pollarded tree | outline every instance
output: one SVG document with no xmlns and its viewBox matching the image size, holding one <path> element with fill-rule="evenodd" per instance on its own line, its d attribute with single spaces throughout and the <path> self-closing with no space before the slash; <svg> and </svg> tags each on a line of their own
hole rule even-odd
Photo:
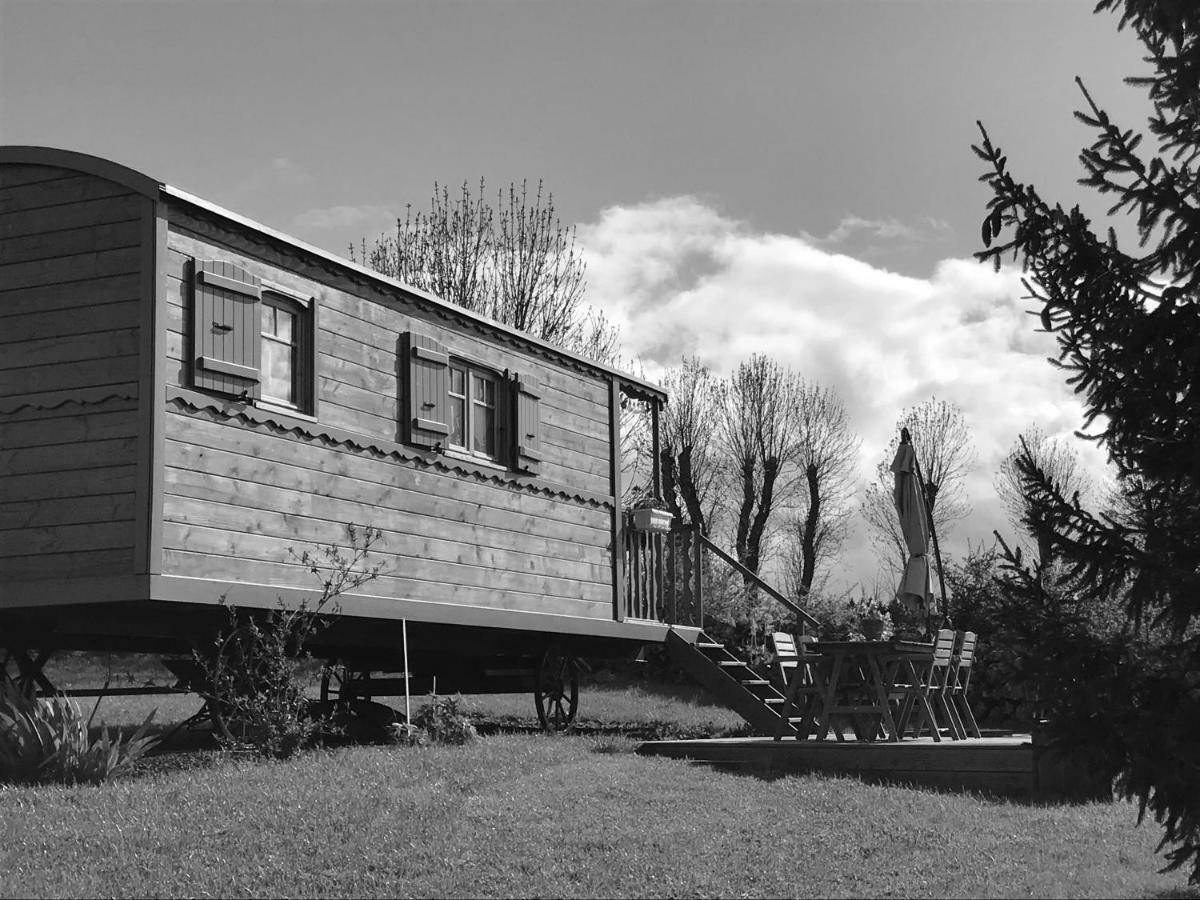
<svg viewBox="0 0 1200 900">
<path fill-rule="evenodd" d="M 682 359 L 679 367 L 668 370 L 662 378 L 662 385 L 670 397 L 660 419 L 660 458 L 664 497 L 674 515 L 684 517 L 707 533 L 712 524 L 718 497 L 720 454 L 718 447 L 719 402 L 722 395 L 719 380 L 695 357 Z"/>
<path fill-rule="evenodd" d="M 793 457 L 801 481 L 797 493 L 797 509 L 788 522 L 787 530 L 790 538 L 789 566 L 795 594 L 808 594 L 817 571 L 835 560 L 847 535 L 854 475 L 860 442 L 850 429 L 844 404 L 832 390 L 817 384 L 800 381 L 794 396 Z"/>
<path fill-rule="evenodd" d="M 1200 5 L 1182 0 L 1100 0 L 1095 10 L 1120 12 L 1120 28 L 1130 27 L 1145 47 L 1153 74 L 1129 81 L 1147 88 L 1155 109 L 1149 118 L 1150 152 L 1141 147 L 1145 136 L 1112 121 L 1080 81 L 1085 109 L 1076 116 L 1096 133 L 1094 142 L 1080 156 L 1086 175 L 1080 182 L 1115 200 L 1109 212 L 1135 215 L 1141 244 L 1134 252 L 1120 247 L 1113 229 L 1101 237 L 1077 206 L 1068 211 L 1044 200 L 1038 190 L 1013 178 L 1005 155 L 984 130 L 976 152 L 987 166 L 982 178 L 993 193 L 981 231 L 986 248 L 978 256 L 997 264 L 1011 256 L 1025 267 L 1029 297 L 1040 307 L 1041 325 L 1059 341 L 1058 364 L 1085 403 L 1087 437 L 1105 447 L 1131 514 L 1119 518 L 1093 514 L 1065 494 L 1029 453 L 1016 460 L 1024 494 L 1052 534 L 1053 551 L 1067 566 L 1067 587 L 1101 604 L 1120 596 L 1132 625 L 1146 618 L 1160 627 L 1149 641 L 1133 626 L 1117 637 L 1096 634 L 1047 617 L 1042 628 L 1062 671 L 1046 668 L 1039 686 L 1050 711 L 1053 738 L 1066 746 L 1088 747 L 1119 775 L 1118 787 L 1164 825 L 1170 868 L 1191 864 L 1191 883 L 1200 882 L 1200 628 L 1200 348 L 1200 19 Z M 1008 588 L 1031 618 L 1048 608 L 1044 581 L 1013 551 L 1007 558 Z M 1030 659 L 1034 669 L 1051 661 Z"/>
<path fill-rule="evenodd" d="M 428 212 L 414 211 L 409 205 L 403 219 L 397 219 L 396 235 L 380 237 L 369 250 L 364 240 L 359 248 L 362 261 L 378 271 L 451 302 L 601 362 L 612 362 L 618 353 L 617 333 L 600 312 L 585 305 L 585 262 L 576 244 L 576 229 L 564 227 L 557 216 L 552 197 L 539 181 L 532 197 L 526 182 L 499 192 L 494 206 L 485 201 L 485 183 L 481 178 L 477 195 L 465 181 L 453 202 L 446 186 L 435 184 Z"/>
<path fill-rule="evenodd" d="M 730 481 L 730 502 L 735 518 L 735 550 L 738 561 L 756 575 L 759 571 L 767 530 L 773 511 L 789 502 L 797 484 L 789 469 L 793 466 L 797 397 L 800 385 L 797 376 L 777 362 L 761 354 L 756 354 L 736 368 L 724 386 L 719 422 L 722 447 Z"/>
</svg>

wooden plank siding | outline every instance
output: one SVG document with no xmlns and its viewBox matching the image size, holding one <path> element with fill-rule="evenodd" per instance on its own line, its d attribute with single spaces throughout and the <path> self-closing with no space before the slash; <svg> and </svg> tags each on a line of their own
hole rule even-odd
<svg viewBox="0 0 1200 900">
<path fill-rule="evenodd" d="M 149 202 L 122 184 L 46 166 L 0 166 L 0 498 L 0 580 L 19 581 L 131 572 L 133 567 L 138 416 L 138 367 L 140 280 L 145 258 L 141 218 Z"/>
<path fill-rule="evenodd" d="M 390 441 L 400 441 L 402 385 L 398 371 L 399 342 L 402 334 L 414 329 L 446 346 L 452 356 L 462 356 L 500 371 L 510 369 L 535 375 L 542 397 L 542 478 L 595 494 L 609 494 L 607 387 L 597 380 L 498 345 L 486 336 L 422 317 L 414 307 L 409 313 L 298 277 L 284 269 L 265 266 L 251 258 L 173 231 L 169 239 L 168 272 L 168 353 L 172 355 L 167 381 L 182 386 L 190 385 L 190 348 L 188 266 L 190 259 L 223 258 L 301 293 L 317 296 L 321 309 L 318 349 L 318 387 L 322 421 L 342 429 Z"/>
<path fill-rule="evenodd" d="M 264 257 L 231 237 L 226 245 L 171 223 L 164 259 L 167 394 L 181 399 L 167 404 L 163 491 L 163 574 L 212 580 L 214 585 L 247 583 L 312 589 L 314 576 L 290 555 L 318 544 L 345 543 L 345 523 L 370 524 L 384 531 L 377 558 L 385 569 L 368 591 L 372 596 L 612 620 L 612 513 L 609 451 L 609 387 L 606 380 L 502 343 L 481 329 L 437 317 L 406 296 L 362 296 Z M 217 396 L 201 410 L 192 388 L 191 279 L 195 260 L 225 261 L 298 294 L 315 297 L 319 310 L 316 356 L 319 414 L 312 424 L 293 419 L 278 429 L 254 424 L 231 413 L 238 407 Z M 542 461 L 536 478 L 428 453 L 405 443 L 405 339 L 410 331 L 434 340 L 454 356 L 494 369 L 532 376 L 539 386 Z M 270 420 L 270 412 L 254 411 L 258 422 Z"/>
</svg>

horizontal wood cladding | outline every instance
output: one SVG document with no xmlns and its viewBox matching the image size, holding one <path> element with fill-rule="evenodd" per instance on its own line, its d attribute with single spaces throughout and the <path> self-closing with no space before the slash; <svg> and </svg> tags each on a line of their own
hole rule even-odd
<svg viewBox="0 0 1200 900">
<path fill-rule="evenodd" d="M 336 428 L 391 442 L 404 442 L 404 371 L 400 356 L 404 337 L 410 330 L 430 337 L 446 347 L 450 354 L 501 372 L 510 371 L 536 378 L 541 398 L 541 465 L 538 478 L 594 494 L 610 495 L 607 385 L 603 380 L 500 343 L 476 326 L 452 322 L 421 309 L 419 303 L 404 295 L 363 297 L 343 291 L 180 230 L 171 230 L 167 260 L 168 385 L 190 386 L 190 264 L 193 259 L 224 259 L 302 295 L 314 295 L 321 306 L 317 339 L 317 372 L 320 421 Z"/>
<path fill-rule="evenodd" d="M 0 579 L 23 580 L 89 574 L 121 574 L 130 572 L 133 559 L 136 474 L 136 411 L 128 410 L 103 413 L 75 412 L 69 415 L 12 421 L 0 420 L 5 441 L 0 450 L 0 494 L 5 502 L 0 505 Z"/>
<path fill-rule="evenodd" d="M 0 181 L 0 411 L 27 405 L 52 405 L 67 399 L 75 389 L 110 386 L 114 394 L 136 395 L 140 283 L 140 272 L 146 261 L 140 217 L 148 201 L 130 193 L 127 188 L 89 176 L 62 176 L 54 169 L 52 177 L 35 181 L 35 167 L 20 167 Z"/>
<path fill-rule="evenodd" d="M 372 595 L 428 603 L 451 604 L 479 609 L 504 610 L 569 616 L 600 621 L 611 621 L 611 603 L 568 601 L 548 593 L 533 594 L 511 590 L 497 584 L 483 589 L 451 582 L 442 577 L 425 580 L 402 571 L 382 574 L 363 589 Z M 263 585 L 280 588 L 296 588 L 308 591 L 321 589 L 308 568 L 281 562 L 262 562 L 245 557 L 245 547 L 240 547 L 236 558 L 164 548 L 163 565 L 164 575 L 206 579 L 214 582 L 214 600 L 224 592 L 215 590 L 218 585 L 225 587 L 232 602 L 237 601 L 237 589 L 242 586 Z M 348 615 L 356 614 L 355 608 L 343 606 L 343 612 Z M 486 603 L 479 603 L 481 596 L 487 599 Z"/>
<path fill-rule="evenodd" d="M 148 265 L 143 220 L 151 201 L 105 179 L 39 166 L 4 166 L 0 168 L 0 498 L 0 579 L 11 581 L 131 573 L 136 539 L 139 347 L 143 269 Z"/>
<path fill-rule="evenodd" d="M 345 523 L 369 524 L 384 530 L 378 556 L 386 571 L 369 593 L 403 598 L 597 617 L 611 616 L 610 508 L 542 496 L 409 462 L 352 453 L 317 442 L 254 432 L 194 415 L 171 411 L 167 419 L 164 531 L 164 573 L 311 588 L 312 576 L 289 555 L 322 543 L 345 543 Z"/>
<path fill-rule="evenodd" d="M 26 556 L 10 556 L 0 555 L 0 582 L 33 581 L 47 579 L 62 579 L 73 576 L 120 575 L 131 573 L 133 566 L 132 527 L 128 527 L 124 533 L 131 546 L 108 549 L 84 550 L 76 548 L 61 552 L 43 552 Z M 4 598 L 0 595 L 0 605 L 4 604 Z"/>
</svg>

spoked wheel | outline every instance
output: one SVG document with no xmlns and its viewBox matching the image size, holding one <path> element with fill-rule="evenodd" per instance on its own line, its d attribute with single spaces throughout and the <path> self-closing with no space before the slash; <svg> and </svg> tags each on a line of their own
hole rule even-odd
<svg viewBox="0 0 1200 900">
<path fill-rule="evenodd" d="M 370 678 L 370 671 L 353 668 L 332 658 L 323 669 L 320 685 L 320 700 L 322 704 L 330 703 L 336 706 L 344 706 L 357 696 L 353 689 L 354 683 Z"/>
<path fill-rule="evenodd" d="M 575 719 L 578 707 L 578 662 L 560 648 L 550 647 L 545 652 L 537 670 L 535 682 L 535 699 L 539 720 L 543 729 L 550 732 L 562 731 L 569 727 Z"/>
<path fill-rule="evenodd" d="M 52 695 L 56 693 L 55 687 L 49 681 L 43 673 L 43 667 L 53 651 L 48 649 L 30 650 L 23 648 L 7 648 L 0 666 L 0 678 L 10 683 L 23 695 L 30 698 L 37 696 L 40 690 L 42 695 Z"/>
</svg>

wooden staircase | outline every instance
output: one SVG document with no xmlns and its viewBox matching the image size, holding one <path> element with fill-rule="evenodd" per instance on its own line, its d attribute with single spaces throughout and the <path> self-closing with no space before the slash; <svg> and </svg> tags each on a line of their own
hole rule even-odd
<svg viewBox="0 0 1200 900">
<path fill-rule="evenodd" d="M 702 631 L 697 642 L 693 645 L 672 630 L 667 637 L 666 646 L 671 659 L 692 677 L 743 718 L 760 734 L 775 736 L 780 723 L 780 717 L 785 701 L 784 695 L 769 681 L 760 677 L 749 665 Z M 782 735 L 793 736 L 798 732 L 790 720 L 784 726 Z"/>
</svg>

